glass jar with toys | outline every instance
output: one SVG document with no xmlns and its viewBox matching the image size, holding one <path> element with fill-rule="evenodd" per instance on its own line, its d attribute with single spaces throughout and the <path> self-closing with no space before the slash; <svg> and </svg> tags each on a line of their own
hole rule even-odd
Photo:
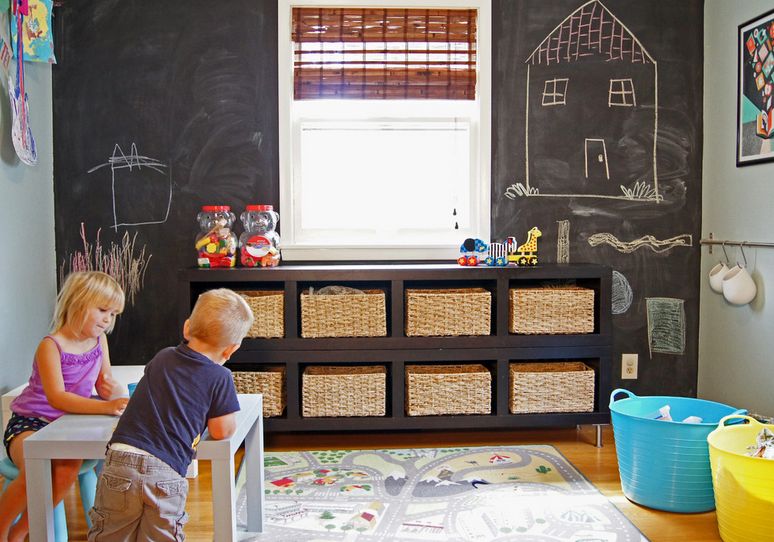
<svg viewBox="0 0 774 542">
<path fill-rule="evenodd" d="M 245 230 L 240 237 L 240 264 L 246 267 L 273 267 L 278 265 L 280 261 L 280 251 L 279 246 L 280 238 L 275 229 L 279 220 L 279 215 L 273 209 L 273 205 L 247 205 L 245 211 L 239 216 Z"/>
<path fill-rule="evenodd" d="M 201 268 L 234 267 L 236 263 L 237 238 L 231 227 L 236 217 L 231 211 L 229 206 L 203 206 L 197 216 L 201 231 L 196 237 L 195 246 L 198 252 L 197 264 Z"/>
</svg>

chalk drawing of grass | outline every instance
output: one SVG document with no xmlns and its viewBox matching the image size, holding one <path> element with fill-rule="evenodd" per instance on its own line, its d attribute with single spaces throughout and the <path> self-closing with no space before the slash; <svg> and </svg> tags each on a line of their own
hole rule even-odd
<svg viewBox="0 0 774 542">
<path fill-rule="evenodd" d="M 628 188 L 622 185 L 620 187 L 624 195 L 627 199 L 652 201 L 659 202 L 663 200 L 663 196 L 658 194 L 653 186 L 648 183 L 641 181 L 636 182 L 632 188 Z"/>
<path fill-rule="evenodd" d="M 527 197 L 537 195 L 539 195 L 539 190 L 534 187 L 527 187 L 522 183 L 514 183 L 506 189 L 504 196 L 510 199 L 516 199 L 516 197 L 520 197 L 524 196 Z"/>
<path fill-rule="evenodd" d="M 113 277 L 120 285 L 124 291 L 130 304 L 134 305 L 136 295 L 142 290 L 145 275 L 151 255 L 146 253 L 145 244 L 135 255 L 137 232 L 130 238 L 129 233 L 125 232 L 119 245 L 111 241 L 109 248 L 103 246 L 100 239 L 101 229 L 98 229 L 95 242 L 91 244 L 87 239 L 85 225 L 81 223 L 80 235 L 83 245 L 83 249 L 74 252 L 61 264 L 59 272 L 60 283 L 62 283 L 67 273 L 78 271 L 102 271 Z"/>
</svg>

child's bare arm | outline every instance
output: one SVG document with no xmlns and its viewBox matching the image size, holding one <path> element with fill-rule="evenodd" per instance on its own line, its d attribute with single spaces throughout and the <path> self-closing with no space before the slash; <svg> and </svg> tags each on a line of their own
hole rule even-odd
<svg viewBox="0 0 774 542">
<path fill-rule="evenodd" d="M 236 416 L 234 412 L 223 416 L 208 419 L 207 423 L 207 427 L 210 435 L 213 439 L 218 440 L 229 438 L 233 435 L 236 429 Z"/>
<path fill-rule="evenodd" d="M 106 401 L 87 398 L 65 391 L 61 368 L 61 361 L 59 352 L 55 344 L 49 340 L 42 340 L 35 355 L 39 373 L 45 394 L 48 401 L 54 408 L 68 413 L 121 415 L 128 401 L 128 398 L 120 398 L 110 401 Z"/>
<path fill-rule="evenodd" d="M 103 355 L 101 368 L 95 386 L 98 396 L 105 400 L 108 400 L 114 397 L 124 395 L 128 395 L 128 390 L 112 377 L 112 373 L 107 340 L 106 335 L 101 335 L 100 340 Z"/>
</svg>

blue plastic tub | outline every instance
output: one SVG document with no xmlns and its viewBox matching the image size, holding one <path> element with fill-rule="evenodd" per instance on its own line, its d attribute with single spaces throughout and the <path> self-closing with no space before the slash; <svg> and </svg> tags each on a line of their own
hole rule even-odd
<svg viewBox="0 0 774 542">
<path fill-rule="evenodd" d="M 663 511 L 690 513 L 710 511 L 715 507 L 707 437 L 724 416 L 747 412 L 717 402 L 685 397 L 659 396 L 639 397 L 627 390 L 617 389 L 610 394 L 610 408 L 622 487 L 625 497 L 638 504 Z M 669 404 L 672 421 L 658 420 L 659 408 Z M 681 423 L 687 416 L 699 416 L 703 421 L 697 424 Z M 624 393 L 627 397 L 616 401 L 614 397 Z"/>
</svg>

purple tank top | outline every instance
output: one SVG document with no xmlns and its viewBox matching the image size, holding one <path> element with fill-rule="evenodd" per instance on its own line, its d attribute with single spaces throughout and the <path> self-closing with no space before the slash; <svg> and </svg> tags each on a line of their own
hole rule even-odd
<svg viewBox="0 0 774 542">
<path fill-rule="evenodd" d="M 83 397 L 90 397 L 101 368 L 103 354 L 100 341 L 90 350 L 82 354 L 73 354 L 64 352 L 58 342 L 52 336 L 46 336 L 55 343 L 60 353 L 61 367 L 65 391 L 77 394 Z M 37 417 L 52 421 L 66 413 L 54 408 L 50 405 L 44 392 L 36 361 L 33 361 L 33 370 L 27 386 L 12 402 L 10 406 L 12 412 L 25 417 Z"/>
</svg>

